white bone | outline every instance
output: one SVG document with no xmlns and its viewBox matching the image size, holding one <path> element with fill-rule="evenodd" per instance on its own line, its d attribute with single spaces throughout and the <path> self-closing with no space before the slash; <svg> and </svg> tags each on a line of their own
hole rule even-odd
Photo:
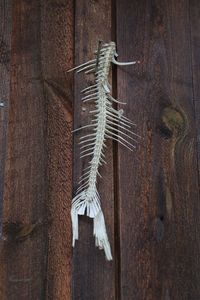
<svg viewBox="0 0 200 300">
<path fill-rule="evenodd" d="M 97 59 L 92 59 L 94 60 L 91 60 L 78 66 L 68 70 L 67 72 L 70 72 L 80 68 L 91 63 L 95 62 L 96 60 Z"/>
<path fill-rule="evenodd" d="M 80 184 L 72 201 L 72 208 L 71 210 L 73 234 L 73 247 L 78 237 L 78 215 L 82 215 L 86 213 L 86 215 L 94 219 L 94 233 L 96 246 L 104 250 L 107 260 L 111 260 L 112 256 L 106 230 L 104 218 L 100 203 L 100 197 L 96 188 L 97 180 L 97 176 L 101 176 L 99 172 L 99 166 L 105 163 L 105 155 L 103 152 L 106 147 L 105 141 L 109 138 L 116 141 L 132 151 L 135 146 L 127 140 L 130 139 L 137 143 L 137 140 L 131 135 L 139 136 L 130 130 L 131 125 L 136 125 L 123 115 L 123 110 L 117 110 L 112 107 L 112 103 L 125 104 L 113 98 L 110 94 L 111 86 L 108 82 L 108 72 L 112 63 L 119 65 L 131 65 L 138 62 L 121 63 L 114 58 L 117 57 L 115 43 L 111 42 L 106 44 L 101 45 L 99 50 L 94 52 L 99 56 L 97 58 L 70 70 L 77 70 L 78 73 L 84 70 L 86 74 L 95 71 L 95 84 L 85 88 L 81 92 L 87 94 L 82 99 L 83 102 L 90 101 L 94 101 L 96 108 L 89 111 L 93 118 L 90 124 L 74 130 L 77 131 L 83 128 L 92 128 L 93 133 L 84 135 L 80 138 L 81 158 L 91 156 L 88 165 L 80 179 L 79 184 Z"/>
</svg>

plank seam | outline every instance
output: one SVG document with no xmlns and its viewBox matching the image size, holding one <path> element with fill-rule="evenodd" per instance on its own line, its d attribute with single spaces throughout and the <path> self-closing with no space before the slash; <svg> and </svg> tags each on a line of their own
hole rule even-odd
<svg viewBox="0 0 200 300">
<path fill-rule="evenodd" d="M 119 181 L 118 166 L 119 162 L 118 161 L 118 143 L 115 141 L 113 141 L 113 177 L 114 199 L 114 249 L 115 271 L 115 298 L 116 300 L 120 300 L 121 290 L 121 279 L 120 281 L 121 275 L 121 266 L 120 255 L 121 257 L 120 251 L 121 247 L 120 242 L 120 222 L 119 199 L 119 186 L 118 179 Z M 117 31 L 116 33 L 117 24 L 116 1 L 112 0 L 111 7 L 111 31 L 112 41 L 115 41 L 117 47 Z M 117 99 L 118 94 L 117 91 L 117 66 L 113 64 L 112 71 L 112 93 L 114 98 Z M 116 109 L 118 108 L 118 104 L 114 102 L 114 108 Z"/>
</svg>

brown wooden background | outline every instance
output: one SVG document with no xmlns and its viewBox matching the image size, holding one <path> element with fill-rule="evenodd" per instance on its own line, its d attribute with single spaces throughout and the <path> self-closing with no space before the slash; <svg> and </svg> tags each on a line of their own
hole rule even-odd
<svg viewBox="0 0 200 300">
<path fill-rule="evenodd" d="M 114 1 L 102 0 L 0 0 L 0 104 L 0 203 L 1 236 L 0 247 L 0 300 L 40 300 L 45 299 L 62 300 L 66 299 L 83 300 L 115 299 L 120 300 L 200 300 L 200 201 L 199 197 L 200 143 L 200 0 L 118 0 Z M 79 150 L 77 144 L 80 134 L 75 134 L 73 145 L 71 129 L 87 123 L 89 106 L 81 106 L 80 91 L 92 78 L 65 72 L 71 67 L 92 58 L 99 39 L 116 41 L 120 61 L 141 60 L 141 65 L 112 69 L 113 96 L 127 101 L 126 115 L 137 123 L 137 131 L 144 139 L 133 154 L 114 143 L 109 143 L 107 154 L 108 163 L 101 171 L 104 179 L 99 181 L 99 189 L 114 257 L 114 262 L 106 262 L 102 252 L 95 249 L 92 234 L 92 221 L 84 217 L 80 219 L 80 238 L 72 256 L 70 209 L 72 190 L 77 188 L 77 182 L 86 162 L 79 160 Z"/>
</svg>

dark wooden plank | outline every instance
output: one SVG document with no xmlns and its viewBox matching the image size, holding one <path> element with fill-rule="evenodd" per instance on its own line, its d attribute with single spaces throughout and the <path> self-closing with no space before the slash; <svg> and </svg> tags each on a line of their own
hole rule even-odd
<svg viewBox="0 0 200 300">
<path fill-rule="evenodd" d="M 6 149 L 7 141 L 7 136 L 8 114 L 8 109 L 10 94 L 10 61 L 11 39 L 12 13 L 11 10 L 11 1 L 0 1 L 0 63 L 0 103 L 5 106 L 0 106 L 0 239 L 2 244 L 2 239 L 3 207 L 4 178 L 5 172 Z M 0 298 L 3 300 L 5 299 L 5 292 L 6 288 L 5 284 L 6 276 L 4 269 L 4 262 L 2 259 L 1 252 L 0 253 L 0 261 L 1 265 L 0 278 Z M 0 243 L 0 251 L 1 251 L 2 247 Z"/>
<path fill-rule="evenodd" d="M 42 42 L 41 46 L 42 52 L 42 70 L 46 100 L 48 105 L 48 118 L 47 123 L 48 129 L 47 133 L 48 153 L 48 175 L 49 181 L 48 212 L 48 216 L 50 224 L 48 233 L 49 237 L 47 279 L 47 291 L 46 298 L 56 300 L 71 299 L 71 223 L 70 214 L 72 190 L 72 133 L 72 104 L 73 96 L 72 92 L 73 82 L 73 74 L 65 72 L 73 66 L 73 46 L 74 42 L 73 37 L 73 1 L 64 0 L 50 1 L 43 1 L 41 10 L 42 24 L 41 22 Z"/>
<path fill-rule="evenodd" d="M 0 1 L 0 21 L 1 19 L 0 26 L 0 83 L 1 81 L 0 88 L 0 238 L 2 235 L 2 216 L 3 200 L 4 176 L 6 153 L 6 143 L 8 116 L 8 107 L 10 91 L 10 61 L 11 39 L 11 28 L 12 24 L 11 5 L 11 1 Z"/>
<path fill-rule="evenodd" d="M 115 299 L 115 293 L 114 262 L 106 262 L 104 253 L 95 247 L 94 238 L 92 234 L 93 228 L 93 221 L 86 217 L 79 217 L 79 239 L 74 250 L 73 259 L 73 300 L 106 299 Z M 111 41 L 111 1 L 102 1 L 77 1 L 75 9 L 75 65 L 76 65 L 93 58 L 93 53 L 96 49 L 98 45 L 98 40 Z M 114 212 L 113 189 L 112 145 L 110 143 L 107 149 L 106 159 L 108 164 L 103 166 L 100 172 L 104 179 L 99 180 L 98 188 L 100 195 L 108 234 L 111 244 L 113 255 L 115 255 L 114 250 Z M 91 81 L 93 77 L 81 75 L 75 75 L 74 120 L 74 127 L 77 128 L 89 122 L 88 112 L 92 104 L 88 104 L 83 107 L 81 104 L 80 90 L 87 85 Z M 75 148 L 74 153 L 74 193 L 78 185 L 77 183 L 80 176 L 87 164 L 86 160 L 80 159 L 78 143 L 81 132 L 75 134 L 74 139 Z"/>
<path fill-rule="evenodd" d="M 37 79 L 41 76 L 40 55 L 40 1 L 12 1 L 12 40 L 11 63 L 11 85 L 9 107 L 9 112 L 8 135 L 5 180 L 4 181 L 4 200 L 3 229 L 4 240 L 1 243 L 1 285 L 3 288 L 1 291 L 1 299 L 19 299 L 23 300 L 34 299 L 43 299 L 45 291 L 46 251 L 46 212 L 47 190 L 46 157 L 46 150 L 45 146 L 46 142 L 46 123 L 46 107 L 41 81 Z"/>
<path fill-rule="evenodd" d="M 200 79 L 200 54 L 199 50 L 200 44 L 200 17 L 199 19 L 200 13 L 200 5 L 199 1 L 194 0 L 189 2 L 190 4 L 190 15 L 191 37 L 192 65 L 193 75 L 193 88 L 195 113 L 196 127 L 197 140 L 198 152 L 198 163 L 199 173 L 200 171 L 200 118 L 200 83 L 199 85 Z"/>
<path fill-rule="evenodd" d="M 135 153 L 131 153 L 119 147 L 119 207 L 121 257 L 121 274 L 119 282 L 121 289 L 121 299 L 200 299 L 199 258 L 200 242 L 198 233 L 200 229 L 199 215 L 200 211 L 196 147 L 197 139 L 195 126 L 192 84 L 189 8 L 187 0 L 175 1 L 139 1 L 117 0 L 117 33 L 118 51 L 120 60 L 141 59 L 140 66 L 118 69 L 118 97 L 128 101 L 126 108 L 129 117 L 138 124 L 137 131 L 144 138 Z"/>
</svg>

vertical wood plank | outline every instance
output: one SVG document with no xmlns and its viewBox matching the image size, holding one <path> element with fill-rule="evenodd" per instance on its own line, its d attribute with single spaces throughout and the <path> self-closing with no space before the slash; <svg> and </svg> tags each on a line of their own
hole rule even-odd
<svg viewBox="0 0 200 300">
<path fill-rule="evenodd" d="M 198 233 L 200 228 L 199 215 L 200 210 L 197 167 L 196 136 L 192 84 L 189 6 L 189 1 L 184 0 L 178 1 L 127 1 L 117 0 L 117 38 L 118 50 L 121 60 L 140 59 L 141 65 L 125 69 L 118 69 L 118 98 L 127 99 L 128 116 L 138 124 L 137 129 L 143 139 L 135 153 L 133 154 L 119 147 L 119 203 L 120 207 L 119 218 L 120 222 L 121 268 L 120 284 L 121 290 L 121 299 L 200 299 L 199 273 L 200 269 L 199 257 L 200 243 Z"/>
<path fill-rule="evenodd" d="M 42 52 L 42 70 L 46 100 L 48 105 L 47 135 L 48 151 L 48 172 L 49 186 L 48 201 L 49 229 L 48 233 L 49 239 L 47 277 L 47 291 L 46 298 L 56 300 L 71 299 L 71 233 L 71 227 L 70 212 L 72 192 L 72 143 L 71 139 L 72 123 L 72 103 L 73 95 L 72 93 L 73 75 L 65 72 L 73 66 L 73 46 L 74 42 L 73 29 L 73 1 L 63 0 L 53 1 L 49 0 L 42 2 L 41 14 L 42 22 L 41 26 L 42 38 L 42 42 L 41 46 Z"/>
<path fill-rule="evenodd" d="M 12 14 L 11 10 L 11 1 L 0 1 L 0 21 L 1 19 L 0 26 L 0 83 L 1 81 L 0 88 L 0 237 L 2 237 L 2 218 L 3 200 L 4 178 L 5 164 L 6 154 L 7 132 L 8 114 L 8 110 L 10 91 L 10 62 L 11 40 Z"/>
<path fill-rule="evenodd" d="M 11 1 L 0 1 L 0 56 L 0 103 L 5 106 L 0 106 L 0 261 L 1 265 L 0 276 L 0 298 L 3 300 L 5 299 L 6 288 L 5 286 L 6 274 L 4 268 L 4 263 L 2 253 L 2 236 L 3 214 L 3 198 L 4 188 L 5 166 L 6 157 L 7 141 L 8 112 L 9 103 L 10 95 L 10 59 L 11 41 L 12 19 L 12 8 Z"/>
<path fill-rule="evenodd" d="M 1 299 L 19 299 L 23 300 L 34 299 L 43 299 L 45 292 L 46 248 L 46 215 L 47 185 L 45 135 L 46 122 L 45 100 L 43 96 L 43 89 L 41 83 L 38 79 L 41 75 L 40 58 L 40 1 L 12 1 L 12 19 L 13 23 L 12 30 L 11 73 L 11 85 L 9 107 L 8 140 L 7 147 L 6 168 L 4 184 L 4 198 L 3 229 L 4 239 L 1 244 L 1 275 L 3 279 L 1 283 L 3 287 Z"/>
<path fill-rule="evenodd" d="M 199 52 L 200 40 L 200 17 L 199 19 L 200 13 L 200 5 L 199 1 L 194 0 L 189 2 L 190 4 L 190 15 L 191 37 L 191 51 L 192 59 L 193 81 L 193 88 L 194 100 L 193 98 L 195 110 L 196 130 L 197 137 L 198 155 L 198 162 L 199 174 L 200 172 L 200 83 L 200 56 Z"/>
<path fill-rule="evenodd" d="M 115 293 L 114 262 L 106 262 L 104 253 L 95 247 L 94 238 L 92 234 L 93 228 L 93 224 L 92 220 L 84 216 L 79 218 L 79 239 L 76 243 L 73 256 L 73 299 L 89 299 L 115 299 Z M 79 64 L 93 58 L 99 40 L 107 41 L 111 41 L 111 1 L 106 1 L 77 1 L 75 9 L 75 65 Z M 106 160 L 108 164 L 103 166 L 100 172 L 103 177 L 99 182 L 98 186 L 108 234 L 114 256 L 114 216 L 113 183 L 113 165 L 112 146 L 110 142 L 107 149 Z M 82 105 L 81 103 L 80 90 L 92 82 L 93 77 L 81 75 L 75 75 L 74 120 L 74 127 L 77 128 L 89 122 L 89 111 L 92 104 Z M 77 188 L 79 178 L 87 164 L 87 160 L 80 160 L 80 152 L 78 144 L 80 133 L 76 133 L 74 137 L 75 150 L 74 151 L 74 193 Z M 84 129 L 84 133 L 88 132 Z"/>
</svg>

